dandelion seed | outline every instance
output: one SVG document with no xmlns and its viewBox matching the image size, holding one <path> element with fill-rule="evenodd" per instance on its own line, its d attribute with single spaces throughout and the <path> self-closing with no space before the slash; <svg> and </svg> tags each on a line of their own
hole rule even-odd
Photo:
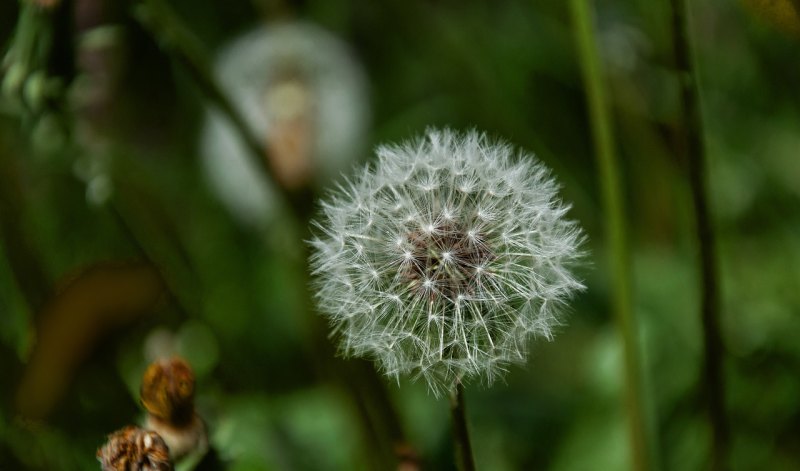
<svg viewBox="0 0 800 471">
<path fill-rule="evenodd" d="M 529 337 L 550 338 L 568 299 L 583 287 L 570 270 L 579 255 L 582 233 L 575 223 L 563 218 L 568 208 L 557 198 L 557 187 L 546 168 L 527 153 L 515 153 L 509 145 L 489 141 L 484 134 L 429 130 L 424 138 L 406 144 L 377 148 L 378 162 L 332 194 L 322 206 L 322 216 L 317 220 L 311 265 L 316 276 L 317 299 L 323 313 L 330 318 L 346 354 L 373 358 L 385 373 L 394 377 L 406 373 L 425 380 L 436 395 L 451 390 L 456 383 L 479 378 L 489 383 L 504 373 L 509 364 L 524 361 Z M 369 214 L 370 224 L 363 224 L 361 214 Z"/>
</svg>

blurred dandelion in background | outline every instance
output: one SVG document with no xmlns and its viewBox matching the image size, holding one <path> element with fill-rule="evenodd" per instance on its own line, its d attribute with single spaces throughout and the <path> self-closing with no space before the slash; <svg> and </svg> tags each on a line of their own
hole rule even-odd
<svg viewBox="0 0 800 471">
<path fill-rule="evenodd" d="M 311 263 L 316 278 L 319 306 L 329 317 L 346 353 L 373 358 L 390 377 L 409 372 L 425 380 L 435 395 L 451 390 L 457 383 L 476 377 L 491 382 L 511 363 L 524 361 L 529 337 L 551 338 L 567 301 L 583 286 L 570 269 L 580 255 L 581 230 L 565 216 L 568 209 L 557 197 L 558 187 L 545 167 L 529 155 L 479 133 L 429 130 L 423 138 L 403 144 L 377 148 L 378 162 L 344 184 L 323 202 L 323 216 L 315 222 L 317 231 Z"/>
<path fill-rule="evenodd" d="M 257 28 L 237 38 L 220 53 L 215 66 L 216 77 L 229 95 L 234 106 L 244 118 L 253 134 L 262 140 L 268 165 L 272 167 L 280 185 L 293 190 L 305 187 L 321 186 L 349 166 L 362 154 L 369 118 L 366 76 L 345 43 L 319 27 L 309 23 L 280 23 Z M 201 146 L 206 172 L 213 187 L 221 199 L 241 222 L 255 226 L 264 226 L 273 211 L 272 183 L 263 178 L 236 129 L 221 113 L 210 109 L 207 115 Z"/>
</svg>

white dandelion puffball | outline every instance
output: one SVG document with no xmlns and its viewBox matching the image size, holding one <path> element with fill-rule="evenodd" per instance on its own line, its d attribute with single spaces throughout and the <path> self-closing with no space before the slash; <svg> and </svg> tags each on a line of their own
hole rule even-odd
<svg viewBox="0 0 800 471">
<path fill-rule="evenodd" d="M 287 22 L 259 27 L 237 38 L 220 52 L 214 68 L 216 78 L 233 105 L 265 148 L 264 159 L 268 155 L 281 184 L 323 186 L 353 164 L 354 160 L 363 155 L 369 120 L 368 80 L 361 66 L 345 43 L 321 28 L 309 23 Z M 215 109 L 209 109 L 200 144 L 205 170 L 213 190 L 239 221 L 252 226 L 264 227 L 275 212 L 275 187 L 262 174 L 257 161 L 227 117 Z"/>
<path fill-rule="evenodd" d="M 530 155 L 501 142 L 491 142 L 483 133 L 428 130 L 421 140 L 377 148 L 377 162 L 343 184 L 322 203 L 322 216 L 316 221 L 311 262 L 320 310 L 330 318 L 345 354 L 373 358 L 390 377 L 408 373 L 425 379 L 435 395 L 448 391 L 457 382 L 479 377 L 489 383 L 511 363 L 525 361 L 527 341 L 531 336 L 549 338 L 568 299 L 583 287 L 570 268 L 579 257 L 582 233 L 576 223 L 564 218 L 569 208 L 557 198 L 558 185 L 549 177 L 549 170 Z"/>
</svg>

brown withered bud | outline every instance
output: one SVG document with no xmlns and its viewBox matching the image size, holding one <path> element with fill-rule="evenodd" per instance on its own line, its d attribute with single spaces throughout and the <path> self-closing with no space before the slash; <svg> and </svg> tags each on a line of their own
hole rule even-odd
<svg viewBox="0 0 800 471">
<path fill-rule="evenodd" d="M 208 446 L 206 426 L 194 409 L 195 377 L 189 364 L 181 358 L 175 357 L 154 362 L 145 371 L 141 388 L 141 401 L 148 413 L 146 427 L 157 432 L 168 445 L 172 459 L 177 461 L 192 453 L 204 453 Z"/>
<path fill-rule="evenodd" d="M 165 442 L 157 433 L 132 426 L 128 426 L 109 435 L 107 443 L 97 450 L 96 456 L 101 463 L 102 471 L 170 471 L 174 470 L 169 454 L 169 450 Z"/>
<path fill-rule="evenodd" d="M 186 361 L 177 357 L 169 359 L 156 361 L 149 366 L 144 374 L 140 394 L 142 404 L 150 415 L 178 427 L 190 423 L 194 414 L 194 399 L 195 379 L 193 371 Z"/>
</svg>

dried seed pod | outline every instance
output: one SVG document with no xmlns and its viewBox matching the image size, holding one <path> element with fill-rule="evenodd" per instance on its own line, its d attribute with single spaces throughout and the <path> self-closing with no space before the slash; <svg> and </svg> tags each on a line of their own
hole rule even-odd
<svg viewBox="0 0 800 471">
<path fill-rule="evenodd" d="M 144 373 L 140 394 L 142 403 L 149 414 L 161 420 L 180 426 L 184 425 L 190 421 L 194 411 L 194 397 L 195 379 L 192 369 L 186 361 L 178 357 L 157 361 L 151 364 Z"/>
<path fill-rule="evenodd" d="M 107 443 L 97 450 L 97 458 L 101 463 L 103 471 L 170 471 L 174 469 L 170 457 L 168 447 L 163 439 L 155 432 L 146 430 L 133 426 L 128 426 L 109 435 Z"/>
<path fill-rule="evenodd" d="M 204 453 L 208 446 L 206 427 L 201 418 L 196 414 L 194 404 L 195 380 L 193 370 L 186 361 L 178 357 L 156 361 L 149 366 L 144 375 L 140 393 L 141 401 L 148 413 L 146 427 L 157 432 L 169 446 L 171 458 L 177 461 L 190 453 Z"/>
</svg>

